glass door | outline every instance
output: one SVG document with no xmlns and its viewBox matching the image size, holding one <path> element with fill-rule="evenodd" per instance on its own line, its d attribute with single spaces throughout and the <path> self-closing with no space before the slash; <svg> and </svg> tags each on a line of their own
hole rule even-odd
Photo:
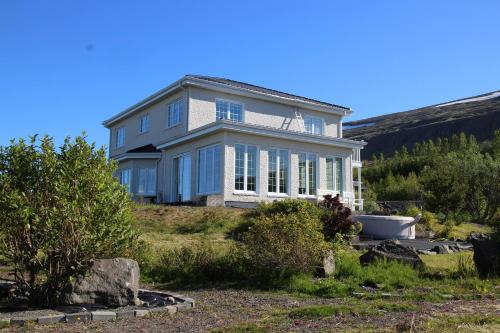
<svg viewBox="0 0 500 333">
<path fill-rule="evenodd" d="M 174 159 L 175 191 L 175 197 L 177 202 L 185 202 L 191 200 L 191 154 L 185 154 Z"/>
</svg>

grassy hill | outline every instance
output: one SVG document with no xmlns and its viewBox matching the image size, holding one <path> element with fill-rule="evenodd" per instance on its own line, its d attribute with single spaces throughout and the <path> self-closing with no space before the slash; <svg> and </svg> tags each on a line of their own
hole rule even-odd
<svg viewBox="0 0 500 333">
<path fill-rule="evenodd" d="M 490 93 L 425 107 L 408 111 L 389 114 L 350 122 L 344 123 L 344 136 L 351 139 L 366 140 L 368 144 L 363 151 L 363 158 L 368 159 L 374 154 L 382 153 L 386 156 L 390 156 L 394 151 L 404 145 L 411 149 L 415 143 L 426 140 L 446 137 L 463 132 L 475 135 L 478 141 L 488 140 L 492 138 L 494 130 L 500 128 L 500 90 Z"/>
</svg>

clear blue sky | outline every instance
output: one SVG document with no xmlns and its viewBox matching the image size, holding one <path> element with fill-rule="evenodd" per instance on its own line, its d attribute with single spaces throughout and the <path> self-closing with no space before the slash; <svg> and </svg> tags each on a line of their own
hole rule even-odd
<svg viewBox="0 0 500 333">
<path fill-rule="evenodd" d="M 75 136 L 85 130 L 91 140 L 103 145 L 108 143 L 108 131 L 101 125 L 102 121 L 186 74 L 199 74 L 226 77 L 348 106 L 355 110 L 351 120 L 409 109 L 500 89 L 500 1 L 419 0 L 411 1 L 271 1 L 77 1 L 5 0 L 0 3 L 0 145 L 6 145 L 10 138 L 49 133 L 59 142 L 67 135 Z"/>
</svg>

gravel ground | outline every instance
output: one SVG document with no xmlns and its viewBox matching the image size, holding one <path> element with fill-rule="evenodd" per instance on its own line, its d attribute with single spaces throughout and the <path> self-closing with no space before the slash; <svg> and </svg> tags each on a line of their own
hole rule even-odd
<svg viewBox="0 0 500 333">
<path fill-rule="evenodd" d="M 418 307 L 418 311 L 405 313 L 395 312 L 386 312 L 379 315 L 369 316 L 343 315 L 311 320 L 291 320 L 283 312 L 290 309 L 313 304 L 332 304 L 341 303 L 342 299 L 300 298 L 283 294 L 236 290 L 217 290 L 211 289 L 195 291 L 175 291 L 196 299 L 197 305 L 195 309 L 170 316 L 166 314 L 156 314 L 148 318 L 137 318 L 107 322 L 68 324 L 59 324 L 47 326 L 37 325 L 26 327 L 13 327 L 0 332 L 107 332 L 112 333 L 145 332 L 207 332 L 215 329 L 250 323 L 262 324 L 272 332 L 304 332 L 349 330 L 357 328 L 363 330 L 369 328 L 397 330 L 412 322 L 418 323 L 437 313 L 446 313 L 456 315 L 471 313 L 500 314 L 500 302 L 496 300 L 466 301 L 452 301 L 440 303 L 431 303 L 423 302 L 415 303 Z"/>
</svg>

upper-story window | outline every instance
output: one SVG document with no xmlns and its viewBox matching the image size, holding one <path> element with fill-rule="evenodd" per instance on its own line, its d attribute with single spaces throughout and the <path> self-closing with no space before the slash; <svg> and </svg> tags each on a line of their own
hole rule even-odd
<svg viewBox="0 0 500 333">
<path fill-rule="evenodd" d="M 125 127 L 121 127 L 116 130 L 116 140 L 115 147 L 118 148 L 123 147 L 125 143 Z"/>
<path fill-rule="evenodd" d="M 243 104 L 228 101 L 220 100 L 216 100 L 216 116 L 217 120 L 222 119 L 231 120 L 237 122 L 243 122 Z"/>
<path fill-rule="evenodd" d="M 324 131 L 323 130 L 324 126 L 323 119 L 315 117 L 308 116 L 304 116 L 304 128 L 306 133 L 319 135 L 323 135 Z"/>
<path fill-rule="evenodd" d="M 138 123 L 138 129 L 139 133 L 144 133 L 149 131 L 149 115 L 147 114 L 140 117 Z"/>
<path fill-rule="evenodd" d="M 167 119 L 167 127 L 171 127 L 181 123 L 181 116 L 183 105 L 182 99 L 179 99 L 169 104 L 168 108 Z"/>
</svg>

